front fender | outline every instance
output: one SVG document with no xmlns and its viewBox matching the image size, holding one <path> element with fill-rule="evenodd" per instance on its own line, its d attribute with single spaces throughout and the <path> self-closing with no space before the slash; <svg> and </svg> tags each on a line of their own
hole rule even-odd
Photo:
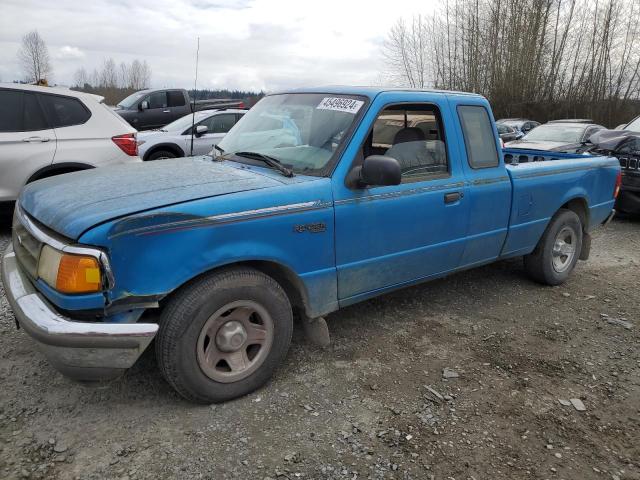
<svg viewBox="0 0 640 480">
<path fill-rule="evenodd" d="M 296 208 L 285 208 L 278 206 L 205 216 L 201 214 L 172 212 L 171 207 L 158 211 L 142 213 L 102 225 L 88 232 L 81 238 L 81 242 L 102 246 L 108 249 L 116 285 L 108 294 L 109 303 L 120 303 L 129 299 L 161 299 L 194 278 L 206 272 L 236 263 L 263 262 L 279 266 L 294 273 L 304 287 L 308 312 L 317 316 L 337 308 L 337 285 L 334 254 L 333 207 L 330 200 L 316 197 L 316 201 L 289 203 Z M 223 206 L 224 197 L 216 202 Z"/>
</svg>

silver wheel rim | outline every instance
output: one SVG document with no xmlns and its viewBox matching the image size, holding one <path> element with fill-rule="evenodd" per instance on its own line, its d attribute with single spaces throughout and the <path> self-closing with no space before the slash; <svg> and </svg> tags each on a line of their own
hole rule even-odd
<svg viewBox="0 0 640 480">
<path fill-rule="evenodd" d="M 565 226 L 558 233 L 554 242 L 552 254 L 552 264 L 555 271 L 559 273 L 563 273 L 569 268 L 572 263 L 576 253 L 577 236 L 575 232 L 571 227 Z"/>
<path fill-rule="evenodd" d="M 247 377 L 257 370 L 264 362 L 272 346 L 274 333 L 274 324 L 272 318 L 265 308 L 255 302 L 247 300 L 240 300 L 225 305 L 209 317 L 202 329 L 197 342 L 197 358 L 199 366 L 205 375 L 216 382 L 229 383 L 238 381 Z"/>
</svg>

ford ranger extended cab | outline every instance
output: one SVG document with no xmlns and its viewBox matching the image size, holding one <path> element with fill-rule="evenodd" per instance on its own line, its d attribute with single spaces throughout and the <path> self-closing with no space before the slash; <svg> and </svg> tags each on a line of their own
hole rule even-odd
<svg viewBox="0 0 640 480">
<path fill-rule="evenodd" d="M 26 186 L 19 197 L 14 216 L 13 237 L 2 264 L 3 285 L 19 326 L 36 341 L 55 368 L 77 380 L 111 379 L 133 365 L 153 339 L 159 367 L 167 381 L 185 398 L 205 404 L 239 397 L 263 385 L 286 356 L 292 334 L 294 311 L 303 322 L 314 322 L 337 309 L 403 287 L 506 258 L 523 256 L 525 269 L 536 282 L 553 286 L 565 281 L 579 260 L 588 258 L 591 230 L 609 220 L 620 183 L 620 164 L 615 158 L 521 150 L 502 150 L 489 103 L 479 95 L 452 92 L 336 87 L 276 94 L 265 97 L 239 121 L 217 147 L 217 155 L 130 165 L 45 179 Z"/>
</svg>

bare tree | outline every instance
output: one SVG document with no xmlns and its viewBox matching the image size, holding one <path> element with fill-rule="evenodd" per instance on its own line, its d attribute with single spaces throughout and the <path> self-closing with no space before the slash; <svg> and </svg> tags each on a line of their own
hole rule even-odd
<svg viewBox="0 0 640 480">
<path fill-rule="evenodd" d="M 123 61 L 118 66 L 113 58 L 106 58 L 99 69 L 94 69 L 90 75 L 83 66 L 74 73 L 74 81 L 76 86 L 82 87 L 86 84 L 93 88 L 110 89 L 123 89 L 138 90 L 149 87 L 151 82 L 151 70 L 147 62 L 134 59 L 130 65 Z"/>
<path fill-rule="evenodd" d="M 37 31 L 34 30 L 23 36 L 21 47 L 18 52 L 18 58 L 21 64 L 27 81 L 35 83 L 41 80 L 50 80 L 52 73 L 52 68 L 47 47 L 44 41 Z"/>
<path fill-rule="evenodd" d="M 84 67 L 80 68 L 76 71 L 74 76 L 75 88 L 79 90 L 103 96 L 108 104 L 115 104 L 135 91 L 150 87 L 151 81 L 151 70 L 147 62 L 135 59 L 129 64 L 121 61 L 118 66 L 115 60 L 111 58 L 107 58 L 103 62 L 101 66 L 88 73 Z"/>
<path fill-rule="evenodd" d="M 89 85 L 90 83 L 89 75 L 88 74 L 84 67 L 80 67 L 74 74 L 74 86 L 82 88 L 86 86 L 84 85 Z"/>
<path fill-rule="evenodd" d="M 531 115 L 543 120 L 551 116 L 566 115 L 588 116 L 611 125 L 617 117 L 631 114 L 632 102 L 640 99 L 640 25 L 637 21 L 640 11 L 640 0 L 600 0 L 594 3 L 587 0 L 445 0 L 432 15 L 412 17 L 411 21 L 399 20 L 391 29 L 382 49 L 386 75 L 393 83 L 414 87 L 429 85 L 439 88 L 478 92 L 488 97 L 499 115 Z"/>
<path fill-rule="evenodd" d="M 130 68 L 125 62 L 121 62 L 120 65 L 120 75 L 119 84 L 121 88 L 129 88 Z"/>
<path fill-rule="evenodd" d="M 137 59 L 134 59 L 129 68 L 129 87 L 137 90 L 146 88 L 150 85 L 151 77 L 151 70 L 149 66 L 146 61 L 141 62 Z"/>
<path fill-rule="evenodd" d="M 424 88 L 427 84 L 428 73 L 427 68 L 427 40 L 428 36 L 426 20 L 423 16 L 417 15 L 408 23 L 401 19 L 393 26 L 383 46 L 383 55 L 387 62 L 387 68 L 384 73 L 394 82 L 405 84 L 414 88 Z"/>
<path fill-rule="evenodd" d="M 119 83 L 118 80 L 118 73 L 116 68 L 116 64 L 112 57 L 104 60 L 101 71 L 100 70 L 99 86 L 105 88 L 117 88 Z"/>
</svg>

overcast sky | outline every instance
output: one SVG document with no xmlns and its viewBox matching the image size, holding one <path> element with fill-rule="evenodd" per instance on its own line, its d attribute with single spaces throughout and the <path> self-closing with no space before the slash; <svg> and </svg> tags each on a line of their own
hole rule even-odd
<svg viewBox="0 0 640 480">
<path fill-rule="evenodd" d="M 262 90 L 271 91 L 290 87 L 335 84 L 372 84 L 380 82 L 380 47 L 390 27 L 401 15 L 408 18 L 415 13 L 426 13 L 434 7 L 436 0 L 355 1 L 351 0 L 28 0 L 0 0 L 0 81 L 11 81 L 23 78 L 16 56 L 22 35 L 36 28 L 48 46 L 54 70 L 54 82 L 69 85 L 77 68 L 83 66 L 90 72 L 110 56 L 118 63 L 135 59 L 146 60 L 152 68 L 153 87 L 189 87 L 193 85 L 196 39 L 200 35 L 200 58 L 199 87 Z"/>
</svg>

